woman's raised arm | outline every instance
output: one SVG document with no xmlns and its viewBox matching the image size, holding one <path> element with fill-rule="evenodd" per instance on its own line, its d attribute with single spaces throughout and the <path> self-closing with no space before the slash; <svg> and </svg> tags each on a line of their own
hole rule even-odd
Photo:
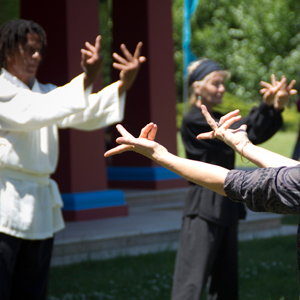
<svg viewBox="0 0 300 300">
<path fill-rule="evenodd" d="M 295 166 L 299 164 L 299 161 L 294 160 L 265 149 L 252 144 L 249 140 L 247 136 L 246 129 L 247 129 L 246 125 L 243 125 L 239 128 L 235 130 L 230 130 L 229 128 L 238 118 L 238 110 L 229 113 L 220 119 L 221 126 L 218 126 L 214 120 L 209 113 L 204 105 L 202 105 L 202 111 L 208 123 L 212 129 L 212 131 L 207 133 L 200 134 L 196 137 L 199 139 L 209 139 L 216 138 L 220 139 L 241 155 L 255 164 L 260 167 L 272 167 L 291 166 Z"/>
</svg>

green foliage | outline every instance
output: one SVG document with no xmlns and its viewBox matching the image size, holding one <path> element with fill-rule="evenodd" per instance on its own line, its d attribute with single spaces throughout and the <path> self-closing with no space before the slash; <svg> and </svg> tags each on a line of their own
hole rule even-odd
<svg viewBox="0 0 300 300">
<path fill-rule="evenodd" d="M 175 75 L 175 79 L 177 92 L 177 96 L 178 102 L 182 102 L 183 88 L 183 62 L 182 39 L 183 17 L 183 7 L 182 5 L 183 1 L 181 0 L 173 0 L 172 4 L 173 24 L 173 29 L 174 51 L 174 58 L 176 70 Z"/>
<path fill-rule="evenodd" d="M 300 3 L 292 0 L 200 0 L 196 12 L 191 21 L 192 35 L 191 46 L 194 53 L 199 57 L 207 57 L 217 61 L 232 74 L 231 82 L 227 88 L 229 92 L 238 96 L 245 100 L 256 101 L 261 98 L 259 92 L 261 80 L 268 81 L 272 72 L 279 78 L 284 74 L 288 79 L 298 78 L 300 67 L 300 17 L 299 13 Z M 182 82 L 177 78 L 181 78 L 182 64 L 181 42 L 182 34 L 182 21 L 178 20 L 182 17 L 182 0 L 173 0 L 174 27 L 175 59 L 177 68 L 176 81 L 178 88 L 180 101 L 182 93 Z"/>
<path fill-rule="evenodd" d="M 112 28 L 113 24 L 112 19 L 112 0 L 99 0 L 99 15 L 100 29 L 99 31 L 101 35 L 101 53 L 103 57 L 102 78 L 103 86 L 108 86 L 111 82 L 111 67 L 113 59 L 112 58 Z"/>
<path fill-rule="evenodd" d="M 19 0 L 0 0 L 0 26 L 7 21 L 19 18 L 19 13 L 20 7 Z"/>
</svg>

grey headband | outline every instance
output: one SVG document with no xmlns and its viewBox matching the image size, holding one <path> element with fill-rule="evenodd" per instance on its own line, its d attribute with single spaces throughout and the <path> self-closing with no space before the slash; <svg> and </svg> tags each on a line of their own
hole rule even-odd
<svg viewBox="0 0 300 300">
<path fill-rule="evenodd" d="M 219 64 L 214 61 L 208 59 L 206 60 L 205 60 L 193 71 L 189 77 L 189 87 L 193 82 L 198 81 L 199 81 L 202 79 L 207 75 L 215 71 L 218 71 L 223 70 Z"/>
</svg>

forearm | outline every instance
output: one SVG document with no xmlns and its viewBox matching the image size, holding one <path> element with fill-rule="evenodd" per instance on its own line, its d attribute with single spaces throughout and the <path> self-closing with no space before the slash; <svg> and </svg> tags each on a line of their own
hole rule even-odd
<svg viewBox="0 0 300 300">
<path fill-rule="evenodd" d="M 207 163 L 187 159 L 176 156 L 166 151 L 163 155 L 155 154 L 150 158 L 158 163 L 168 169 L 190 181 L 214 191 L 222 195 L 226 195 L 223 188 L 224 182 L 227 174 L 229 170 L 219 166 Z"/>
<path fill-rule="evenodd" d="M 83 74 L 84 74 L 83 80 L 84 84 L 84 90 L 85 90 L 92 86 L 95 80 L 96 79 L 94 79 L 90 76 L 87 75 L 85 71 Z"/>
<path fill-rule="evenodd" d="M 88 98 L 88 105 L 86 109 L 80 112 L 63 119 L 57 124 L 61 128 L 69 128 L 67 127 L 75 128 L 81 130 L 89 130 L 87 131 L 103 128 L 122 121 L 124 116 L 125 100 L 126 92 L 119 96 L 118 91 L 118 83 L 116 82 L 104 88 L 97 93 L 90 94 Z"/>
<path fill-rule="evenodd" d="M 182 177 L 197 184 L 212 190 L 222 195 L 226 195 L 223 186 L 229 170 L 222 167 L 198 161 L 191 160 L 179 157 L 172 154 L 163 146 L 154 141 L 157 131 L 157 125 L 151 122 L 142 129 L 139 138 L 134 138 L 120 123 L 116 127 L 122 137 L 117 138 L 116 142 L 120 145 L 105 152 L 104 156 L 108 157 L 116 154 L 120 154 L 127 151 L 135 151 L 135 152 L 145 156 Z"/>
<path fill-rule="evenodd" d="M 88 97 L 88 92 L 83 91 L 83 79 L 82 75 L 79 75 L 66 85 L 55 88 L 51 86 L 50 91 L 44 94 L 33 92 L 28 89 L 21 89 L 7 85 L 2 85 L 3 81 L 1 81 L 0 85 L 2 88 L 0 97 L 2 101 L 0 101 L 0 116 L 1 122 L 0 126 L 1 130 L 23 131 L 28 131 L 37 130 L 43 127 L 54 124 L 60 120 L 78 112 L 82 111 L 87 107 Z"/>
<path fill-rule="evenodd" d="M 256 146 L 251 143 L 248 143 L 244 146 L 243 146 L 241 151 L 239 151 L 241 155 L 252 162 L 258 166 L 263 168 L 266 167 L 272 167 L 291 166 L 295 166 L 299 164 L 299 162 L 289 158 L 283 156 L 263 148 Z"/>
</svg>

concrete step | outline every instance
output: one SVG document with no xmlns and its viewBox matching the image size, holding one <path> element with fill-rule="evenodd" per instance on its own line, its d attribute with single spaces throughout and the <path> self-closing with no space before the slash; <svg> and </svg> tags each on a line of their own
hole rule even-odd
<svg viewBox="0 0 300 300">
<path fill-rule="evenodd" d="M 77 222 L 67 222 L 64 230 L 56 234 L 53 252 L 52 263 L 53 266 L 74 263 L 87 260 L 105 259 L 122 255 L 135 255 L 152 252 L 162 251 L 168 249 L 173 250 L 177 249 L 180 232 L 183 202 L 187 189 L 173 189 L 175 190 L 155 191 L 124 191 L 129 208 L 129 216 Z M 281 225 L 281 215 L 277 215 L 266 213 L 254 213 L 249 211 L 247 219 L 240 222 L 239 231 L 239 239 L 244 240 L 254 238 L 260 238 L 283 234 L 296 234 L 296 226 L 283 229 Z"/>
</svg>

